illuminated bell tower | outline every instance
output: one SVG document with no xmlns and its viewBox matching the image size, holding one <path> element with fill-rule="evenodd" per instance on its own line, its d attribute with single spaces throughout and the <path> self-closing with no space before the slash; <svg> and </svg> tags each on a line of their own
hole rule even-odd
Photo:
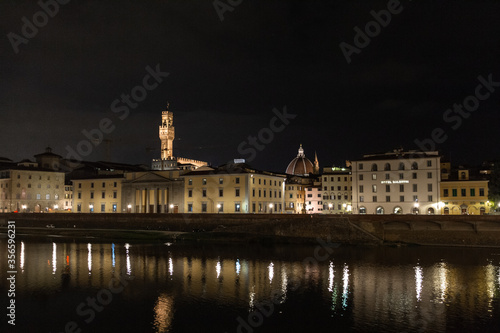
<svg viewBox="0 0 500 333">
<path fill-rule="evenodd" d="M 175 129 L 173 125 L 173 113 L 169 111 L 169 103 L 167 103 L 166 111 L 162 111 L 162 122 L 159 128 L 159 137 L 161 141 L 161 159 L 164 160 L 169 159 L 169 160 L 173 158 L 173 142 L 175 135 Z"/>
</svg>

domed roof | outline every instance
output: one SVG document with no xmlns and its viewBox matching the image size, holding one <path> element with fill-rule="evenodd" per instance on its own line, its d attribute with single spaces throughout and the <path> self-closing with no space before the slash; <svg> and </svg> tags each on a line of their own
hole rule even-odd
<svg viewBox="0 0 500 333">
<path fill-rule="evenodd" d="M 297 157 L 292 160 L 289 164 L 286 170 L 286 174 L 298 175 L 314 174 L 314 166 L 312 162 L 307 158 L 305 156 L 304 151 L 302 147 L 302 145 L 299 146 Z"/>
</svg>

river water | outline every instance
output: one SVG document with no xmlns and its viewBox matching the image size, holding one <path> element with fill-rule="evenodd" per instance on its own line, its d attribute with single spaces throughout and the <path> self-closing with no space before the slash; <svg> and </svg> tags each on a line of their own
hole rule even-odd
<svg viewBox="0 0 500 333">
<path fill-rule="evenodd" d="M 64 240 L 60 238 L 34 239 L 18 235 L 16 260 L 15 327 L 7 323 L 8 290 L 7 239 L 0 239 L 1 254 L 0 266 L 2 305 L 2 332 L 440 332 L 500 332 L 500 249 L 404 247 L 398 248 L 378 247 L 332 247 L 320 239 L 316 245 L 304 246 L 289 245 L 283 246 L 172 243 L 150 244 Z"/>
</svg>

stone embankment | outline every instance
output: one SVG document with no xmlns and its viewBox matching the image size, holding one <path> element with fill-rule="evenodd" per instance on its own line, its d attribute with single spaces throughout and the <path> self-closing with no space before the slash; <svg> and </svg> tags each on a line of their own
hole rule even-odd
<svg viewBox="0 0 500 333">
<path fill-rule="evenodd" d="M 334 243 L 362 245 L 399 244 L 471 246 L 500 246 L 500 216 L 485 215 L 481 216 L 397 215 L 297 215 L 275 214 L 85 214 L 71 213 L 49 214 L 0 214 L 0 227 L 5 227 L 10 220 L 16 221 L 16 227 L 25 230 L 53 225 L 52 234 L 59 229 L 85 230 L 87 234 L 93 229 L 150 230 L 180 232 L 178 237 L 184 239 L 206 240 L 288 242 L 315 242 L 318 237 Z"/>
</svg>

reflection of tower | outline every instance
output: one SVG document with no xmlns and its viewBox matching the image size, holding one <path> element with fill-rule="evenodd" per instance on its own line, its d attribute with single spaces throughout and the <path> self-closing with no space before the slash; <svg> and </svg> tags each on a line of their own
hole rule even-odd
<svg viewBox="0 0 500 333">
<path fill-rule="evenodd" d="M 161 141 L 161 160 L 169 159 L 173 159 L 173 142 L 175 135 L 175 129 L 173 125 L 173 113 L 169 111 L 169 103 L 167 103 L 166 111 L 162 111 L 162 123 L 159 127 L 159 137 Z"/>
</svg>

